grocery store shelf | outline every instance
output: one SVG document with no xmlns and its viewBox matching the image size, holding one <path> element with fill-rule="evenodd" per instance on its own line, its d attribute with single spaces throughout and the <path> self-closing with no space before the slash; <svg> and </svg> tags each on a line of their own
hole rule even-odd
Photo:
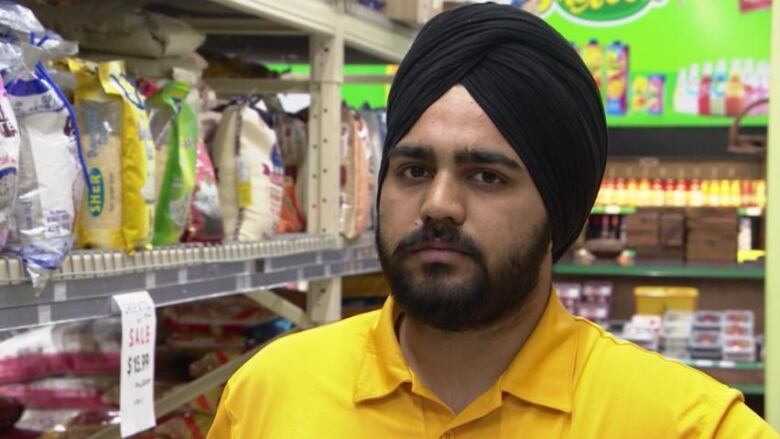
<svg viewBox="0 0 780 439">
<path fill-rule="evenodd" d="M 339 33 L 343 34 L 346 45 L 393 62 L 399 62 L 410 46 L 413 36 L 413 30 L 371 13 L 364 7 L 354 4 L 349 4 L 349 12 L 340 10 L 338 6 L 321 0 L 303 0 L 289 1 L 267 0 L 212 0 L 215 2 L 251 15 L 259 17 L 297 29 L 309 34 L 332 35 Z"/>
<path fill-rule="evenodd" d="M 751 279 L 760 280 L 764 278 L 765 271 L 763 265 L 755 263 L 743 264 L 693 263 L 640 263 L 630 266 L 622 266 L 612 262 L 597 262 L 592 265 L 582 265 L 564 261 L 556 264 L 553 268 L 553 273 L 559 275 L 582 276 L 610 276 L 643 277 L 690 278 L 737 279 Z"/>
<path fill-rule="evenodd" d="M 631 215 L 636 213 L 638 207 L 630 206 L 608 205 L 603 206 L 596 206 L 591 210 L 591 214 L 625 215 Z M 763 216 L 763 209 L 758 207 L 737 207 L 738 215 L 742 217 L 759 217 Z M 649 208 L 654 206 L 648 206 Z"/>
<path fill-rule="evenodd" d="M 377 271 L 379 267 L 371 235 L 366 235 L 347 248 L 337 248 L 337 241 L 333 236 L 307 235 L 282 235 L 277 238 L 264 241 L 213 246 L 179 246 L 138 253 L 131 258 L 119 252 L 77 251 L 68 258 L 63 268 L 41 292 L 36 292 L 30 283 L 23 279 L 19 262 L 14 259 L 0 259 L 0 267 L 10 272 L 5 284 L 0 284 L 0 331 L 75 320 L 99 318 L 118 312 L 112 300 L 112 295 L 147 289 L 158 307 L 235 294 L 250 293 L 281 286 L 293 282 L 317 280 L 340 276 Z"/>
<path fill-rule="evenodd" d="M 594 206 L 592 210 L 591 209 L 591 214 L 598 214 L 621 215 L 630 215 L 636 213 L 636 207 L 621 206 L 613 205 L 606 206 Z"/>
<path fill-rule="evenodd" d="M 250 359 L 260 350 L 272 342 L 283 337 L 299 331 L 294 330 L 281 334 L 250 350 L 189 383 L 179 386 L 164 394 L 155 403 L 155 414 L 158 419 L 169 414 L 198 397 L 202 393 L 224 384 L 244 363 Z M 119 437 L 119 425 L 112 425 L 90 436 L 89 439 L 106 439 Z"/>
<path fill-rule="evenodd" d="M 685 360 L 680 360 L 684 363 L 693 367 L 700 368 L 732 369 L 737 370 L 764 370 L 764 362 L 737 361 L 719 360 L 695 359 L 687 359 Z"/>
<path fill-rule="evenodd" d="M 729 386 L 741 392 L 745 395 L 765 395 L 765 386 L 758 384 L 738 384 Z"/>
</svg>

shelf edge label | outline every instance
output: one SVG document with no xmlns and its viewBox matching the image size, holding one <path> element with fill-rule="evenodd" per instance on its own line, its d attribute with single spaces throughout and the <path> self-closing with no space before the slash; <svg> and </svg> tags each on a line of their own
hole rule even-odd
<svg viewBox="0 0 780 439">
<path fill-rule="evenodd" d="M 154 408 L 154 358 L 156 334 L 156 316 L 154 303 L 148 291 L 143 291 L 112 296 L 121 312 L 122 337 L 120 375 L 120 431 L 123 438 L 154 427 L 156 423 Z"/>
</svg>

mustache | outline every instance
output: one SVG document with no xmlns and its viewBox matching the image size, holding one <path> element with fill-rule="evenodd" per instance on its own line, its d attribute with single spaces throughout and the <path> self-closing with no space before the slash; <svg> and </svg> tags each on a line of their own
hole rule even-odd
<svg viewBox="0 0 780 439">
<path fill-rule="evenodd" d="M 477 260 L 483 260 L 483 255 L 475 241 L 467 236 L 456 226 L 452 224 L 444 222 L 437 222 L 433 223 L 427 223 L 407 236 L 400 240 L 393 253 L 393 257 L 402 257 L 414 251 L 419 248 L 431 243 L 444 244 L 453 248 Z"/>
</svg>

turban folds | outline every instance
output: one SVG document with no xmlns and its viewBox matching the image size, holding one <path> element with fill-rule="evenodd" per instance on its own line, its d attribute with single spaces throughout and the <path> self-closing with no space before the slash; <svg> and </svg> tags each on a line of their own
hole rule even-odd
<svg viewBox="0 0 780 439">
<path fill-rule="evenodd" d="M 537 188 L 545 205 L 550 223 L 554 259 L 558 260 L 578 236 L 590 213 L 603 175 L 607 156 L 607 130 L 600 94 L 591 74 L 577 53 L 563 37 L 540 18 L 514 7 L 487 3 L 465 6 L 439 14 L 423 27 L 399 67 L 391 87 L 387 111 L 387 134 L 379 173 L 380 189 L 387 167 L 388 153 L 412 127 L 425 110 L 452 87 L 459 84 L 464 86 L 521 158 Z"/>
</svg>

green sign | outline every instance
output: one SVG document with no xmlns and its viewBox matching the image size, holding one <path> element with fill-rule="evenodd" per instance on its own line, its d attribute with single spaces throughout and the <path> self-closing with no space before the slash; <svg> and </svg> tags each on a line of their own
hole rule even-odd
<svg viewBox="0 0 780 439">
<path fill-rule="evenodd" d="M 543 18 L 576 46 L 601 85 L 604 99 L 613 114 L 607 114 L 610 126 L 729 126 L 734 115 L 766 94 L 768 81 L 768 64 L 770 52 L 770 9 L 741 12 L 739 0 L 700 1 L 693 0 L 542 0 L 539 7 Z M 743 121 L 745 125 L 759 126 L 768 123 L 764 106 Z"/>
<path fill-rule="evenodd" d="M 600 26 L 611 26 L 630 22 L 639 18 L 654 7 L 664 6 L 668 0 L 542 0 L 540 4 L 540 12 L 542 16 L 548 16 L 556 12 L 571 21 L 585 25 Z"/>
</svg>

